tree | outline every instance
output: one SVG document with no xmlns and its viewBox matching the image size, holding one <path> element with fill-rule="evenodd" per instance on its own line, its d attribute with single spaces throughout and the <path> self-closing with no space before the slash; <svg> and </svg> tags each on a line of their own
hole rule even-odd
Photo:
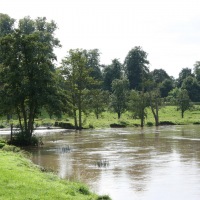
<svg viewBox="0 0 200 200">
<path fill-rule="evenodd" d="M 154 81 L 157 83 L 162 83 L 164 80 L 169 79 L 170 79 L 170 77 L 165 70 L 161 69 L 154 69 L 151 73 Z"/>
<path fill-rule="evenodd" d="M 181 110 L 181 115 L 183 119 L 184 116 L 184 112 L 190 108 L 191 106 L 190 101 L 191 103 L 190 97 L 189 99 L 188 91 L 186 89 L 176 88 L 178 87 L 174 88 L 171 92 L 170 90 L 168 97 L 167 98 L 170 103 L 171 101 L 171 104 L 176 105 L 178 110 Z"/>
<path fill-rule="evenodd" d="M 148 66 L 149 62 L 147 59 L 147 54 L 145 51 L 144 52 L 140 46 L 138 46 L 129 51 L 129 52 L 125 59 L 124 63 L 125 73 L 130 83 L 130 89 L 138 90 L 142 91 L 143 89 L 143 84 L 148 73 L 149 73 L 149 69 Z"/>
<path fill-rule="evenodd" d="M 176 81 L 178 81 L 178 85 L 176 85 L 180 88 L 181 87 L 184 80 L 185 79 L 189 76 L 193 76 L 192 73 L 191 69 L 187 68 L 183 68 L 179 74 L 178 80 Z"/>
<path fill-rule="evenodd" d="M 172 80 L 170 79 L 165 79 L 164 81 L 160 83 L 159 87 L 160 91 L 160 94 L 162 98 L 167 97 L 169 92 L 174 88 L 174 84 Z"/>
<path fill-rule="evenodd" d="M 147 117 L 147 113 L 146 109 L 148 105 L 148 98 L 147 93 L 141 92 L 142 91 L 131 90 L 128 105 L 128 110 L 134 114 L 132 115 L 136 118 L 138 117 L 140 120 L 140 126 L 142 127 L 144 126 L 145 118 Z"/>
<path fill-rule="evenodd" d="M 100 61 L 100 53 L 98 49 L 93 49 L 89 50 L 84 50 L 87 58 L 87 67 L 91 69 L 90 76 L 94 78 L 95 80 L 102 81 L 103 78 L 102 75 Z"/>
<path fill-rule="evenodd" d="M 14 30 L 14 25 L 15 19 L 12 18 L 6 14 L 4 14 L 0 13 L 0 37 L 6 36 L 8 34 L 12 33 Z"/>
<path fill-rule="evenodd" d="M 161 104 L 161 98 L 159 89 L 158 88 L 156 89 L 152 90 L 154 91 L 149 91 L 148 94 L 148 98 L 151 110 L 153 114 L 155 121 L 155 125 L 158 126 L 159 124 L 159 108 Z"/>
<path fill-rule="evenodd" d="M 93 89 L 88 92 L 87 102 L 89 110 L 93 111 L 97 119 L 99 119 L 99 115 L 106 109 L 109 102 L 109 93 L 110 92 L 99 89 Z"/>
<path fill-rule="evenodd" d="M 92 68 L 87 66 L 87 57 L 86 50 L 80 49 L 71 49 L 68 53 L 68 54 L 62 61 L 62 72 L 66 82 L 68 101 L 69 105 L 72 109 L 72 113 L 74 120 L 75 127 L 78 129 L 82 129 L 82 113 L 87 109 L 85 105 L 86 97 L 87 97 L 88 87 L 91 87 L 98 84 L 98 81 L 95 81 L 93 77 L 91 76 Z M 77 117 L 77 111 L 78 113 L 78 120 Z"/>
<path fill-rule="evenodd" d="M 35 20 L 30 19 L 30 17 L 26 17 L 20 20 L 17 28 L 13 29 L 13 32 L 0 37 L 0 52 L 1 62 L 0 79 L 3 85 L 0 94 L 4 96 L 0 97 L 2 100 L 6 95 L 7 101 L 5 105 L 6 108 L 11 107 L 18 117 L 21 131 L 24 135 L 24 141 L 26 144 L 30 144 L 33 131 L 34 120 L 40 111 L 41 108 L 45 106 L 54 95 L 56 95 L 55 81 L 54 76 L 55 68 L 53 63 L 56 57 L 53 51 L 54 48 L 59 46 L 59 41 L 54 37 L 54 33 L 57 27 L 53 21 L 47 23 L 46 18 L 38 18 Z"/>
<path fill-rule="evenodd" d="M 196 63 L 194 65 L 194 74 L 198 82 L 200 82 L 200 61 L 196 61 Z"/>
<path fill-rule="evenodd" d="M 180 88 L 185 89 L 188 91 L 189 98 L 190 96 L 191 101 L 195 102 L 199 102 L 200 100 L 200 83 L 198 83 L 197 79 L 195 77 L 189 76 L 186 78 L 185 78 L 182 84 L 182 87 Z"/>
<path fill-rule="evenodd" d="M 105 90 L 112 91 L 112 82 L 116 79 L 121 79 L 122 77 L 122 65 L 119 61 L 118 59 L 114 59 L 113 61 L 112 59 L 112 64 L 104 67 L 103 74 L 103 89 Z"/>
<path fill-rule="evenodd" d="M 110 96 L 110 106 L 113 111 L 117 113 L 118 117 L 119 120 L 120 118 L 122 113 L 125 112 L 126 108 L 127 108 L 127 104 L 128 92 L 129 83 L 127 79 L 115 79 L 112 83 L 112 94 Z"/>
<path fill-rule="evenodd" d="M 183 119 L 184 116 L 184 112 L 190 108 L 191 107 L 190 100 L 188 93 L 186 89 L 183 89 L 179 90 L 179 92 L 177 98 L 177 104 L 178 110 L 181 110 L 181 115 Z"/>
</svg>

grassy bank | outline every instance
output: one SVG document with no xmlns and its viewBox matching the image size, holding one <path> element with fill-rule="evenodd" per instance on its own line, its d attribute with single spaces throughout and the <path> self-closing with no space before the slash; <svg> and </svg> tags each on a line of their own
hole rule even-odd
<svg viewBox="0 0 200 200">
<path fill-rule="evenodd" d="M 56 199 L 63 200 L 85 200 L 110 199 L 105 197 L 99 197 L 95 194 L 91 193 L 86 186 L 80 183 L 70 182 L 60 179 L 55 175 L 51 173 L 44 173 L 28 159 L 19 153 L 8 152 L 6 151 L 0 150 L 0 199 L 5 200 L 28 200 L 26 199 L 33 200 L 58 200 Z"/>
<path fill-rule="evenodd" d="M 127 112 L 122 114 L 121 119 L 117 120 L 117 113 L 103 112 L 99 118 L 100 119 L 96 119 L 94 114 L 90 114 L 86 119 L 85 117 L 84 126 L 86 127 L 90 127 L 99 128 L 108 127 L 113 123 L 121 124 L 125 124 L 128 126 L 134 126 L 138 124 L 139 125 L 140 124 L 140 120 L 138 119 L 134 119 L 131 113 Z M 167 121 L 172 122 L 176 124 L 187 124 L 200 123 L 200 107 L 196 106 L 192 109 L 185 112 L 184 117 L 184 118 L 181 117 L 181 113 L 177 108 L 176 106 L 163 106 L 159 111 L 159 120 L 162 121 Z M 155 121 L 152 113 L 149 107 L 147 110 L 147 117 L 145 120 L 145 125 L 149 124 L 149 122 L 155 125 Z M 70 122 L 73 123 L 73 119 L 70 119 Z"/>
<path fill-rule="evenodd" d="M 110 124 L 116 123 L 119 124 L 124 124 L 128 126 L 133 126 L 139 124 L 137 125 L 141 124 L 139 119 L 134 119 L 132 114 L 130 112 L 126 112 L 122 114 L 121 119 L 118 120 L 117 115 L 116 113 L 112 113 L 107 111 L 102 113 L 99 117 L 99 119 L 96 119 L 95 114 L 91 113 L 87 116 L 83 116 L 83 127 L 88 128 L 88 127 L 99 128 L 103 128 L 110 127 Z M 199 105 L 195 105 L 192 109 L 185 112 L 184 117 L 185 118 L 181 118 L 181 113 L 177 108 L 176 106 L 164 106 L 160 108 L 159 113 L 159 117 L 160 121 L 167 121 L 172 122 L 176 124 L 187 124 L 200 123 L 200 107 Z M 58 119 L 54 117 L 50 120 L 48 114 L 44 112 L 43 111 L 41 116 L 35 120 L 35 125 L 38 126 L 51 126 L 55 124 L 55 121 L 60 121 L 70 123 L 74 123 L 73 119 L 66 115 L 62 115 L 62 119 Z M 149 107 L 147 110 L 147 117 L 145 121 L 145 125 L 150 124 L 148 123 L 155 124 L 154 118 L 150 109 Z M 1 125 L 4 127 L 8 126 L 10 122 L 6 122 L 5 118 L 2 118 L 0 122 L 0 127 Z M 12 123 L 17 124 L 18 124 L 18 120 L 12 120 Z"/>
</svg>

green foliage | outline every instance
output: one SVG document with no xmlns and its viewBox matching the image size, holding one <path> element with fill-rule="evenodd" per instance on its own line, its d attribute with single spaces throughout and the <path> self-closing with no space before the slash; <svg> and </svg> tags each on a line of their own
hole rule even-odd
<svg viewBox="0 0 200 200">
<path fill-rule="evenodd" d="M 101 196 L 100 196 L 96 199 L 99 200 L 111 200 L 111 198 L 107 195 L 103 195 Z"/>
<path fill-rule="evenodd" d="M 174 88 L 174 84 L 172 80 L 170 79 L 166 79 L 160 84 L 159 88 L 160 90 L 160 94 L 162 98 L 167 97 L 169 92 Z"/>
<path fill-rule="evenodd" d="M 105 90 L 112 91 L 112 82 L 116 79 L 121 79 L 122 77 L 122 65 L 117 59 L 113 59 L 115 60 L 112 60 L 112 64 L 107 66 L 104 66 L 103 73 L 103 89 Z"/>
<path fill-rule="evenodd" d="M 200 84 L 200 61 L 196 61 L 196 63 L 194 65 L 194 73 L 195 77 Z"/>
<path fill-rule="evenodd" d="M 170 78 L 166 71 L 162 69 L 154 69 L 151 73 L 154 81 L 158 84 L 163 82 L 164 80 L 169 79 L 170 79 Z"/>
<path fill-rule="evenodd" d="M 84 195 L 90 195 L 91 194 L 88 188 L 89 187 L 83 186 L 85 185 L 81 185 L 78 190 L 78 192 L 79 192 Z"/>
<path fill-rule="evenodd" d="M 98 119 L 100 115 L 104 110 L 105 112 L 105 109 L 109 103 L 109 93 L 108 91 L 104 91 L 99 89 L 95 89 L 88 91 L 88 93 L 86 95 L 86 100 L 85 104 L 86 104 L 88 109 L 91 113 L 92 110 L 94 112 L 97 119 Z"/>
<path fill-rule="evenodd" d="M 122 113 L 125 112 L 125 111 L 127 107 L 128 92 L 129 82 L 127 79 L 115 79 L 112 83 L 112 94 L 110 96 L 110 107 L 112 110 L 112 111 L 117 113 L 118 115 L 118 119 L 120 119 Z"/>
<path fill-rule="evenodd" d="M 180 88 L 185 89 L 186 89 L 191 100 L 191 101 L 195 102 L 199 102 L 200 100 L 200 84 L 198 83 L 196 78 L 191 76 L 189 76 L 183 80 L 182 87 Z"/>
<path fill-rule="evenodd" d="M 145 51 L 144 52 L 140 46 L 136 46 L 136 47 L 129 51 L 129 52 L 125 59 L 124 63 L 125 73 L 129 81 L 130 85 L 130 89 L 138 90 L 142 90 L 143 88 L 144 80 L 146 79 L 149 72 L 149 69 L 147 65 L 149 64 L 149 61 L 147 59 L 147 54 Z"/>
<path fill-rule="evenodd" d="M 39 138 L 34 135 L 29 139 L 27 136 L 27 133 L 19 131 L 20 132 L 17 132 L 15 133 L 13 138 L 12 141 L 10 141 L 8 142 L 16 146 L 29 146 L 27 145 L 35 146 L 39 146 L 40 142 L 41 144 L 40 138 Z"/>
<path fill-rule="evenodd" d="M 191 69 L 187 68 L 182 68 L 181 73 L 180 71 L 179 76 L 177 80 L 178 84 L 177 82 L 177 85 L 179 89 L 181 87 L 183 82 L 187 77 L 192 76 L 192 72 Z"/>
<path fill-rule="evenodd" d="M 94 87 L 99 84 L 99 81 L 94 79 L 91 75 L 93 68 L 88 65 L 88 57 L 90 53 L 85 50 L 79 49 L 71 49 L 65 59 L 63 59 L 62 64 L 61 70 L 64 77 L 67 90 L 68 94 L 67 93 L 68 102 L 70 109 L 69 108 L 69 113 L 73 115 L 75 127 L 79 129 L 83 128 L 82 127 L 82 113 L 87 110 L 87 106 L 86 101 L 88 92 L 88 88 L 92 89 Z M 77 112 L 78 114 L 78 120 L 77 117 Z"/>
<path fill-rule="evenodd" d="M 4 147 L 5 145 L 5 143 L 1 143 L 0 141 L 0 149 Z"/>
<path fill-rule="evenodd" d="M 13 145 L 4 145 L 4 148 L 3 146 L 2 150 L 7 151 L 15 152 L 19 152 L 22 150 L 20 148 Z"/>
<path fill-rule="evenodd" d="M 147 122 L 147 126 L 151 127 L 152 125 L 153 127 L 153 123 L 151 122 Z"/>
<path fill-rule="evenodd" d="M 147 116 L 147 111 L 146 109 L 148 105 L 148 97 L 147 93 L 137 91 L 133 90 L 130 93 L 130 95 L 128 105 L 128 109 L 132 114 L 133 118 L 138 118 L 142 121 L 140 122 L 142 128 L 144 125 L 144 121 Z"/>
<path fill-rule="evenodd" d="M 1 64 L 0 74 L 1 84 L 4 86 L 0 88 L 0 99 L 2 107 L 1 109 L 4 114 L 17 114 L 21 131 L 26 134 L 27 139 L 29 142 L 32 135 L 34 119 L 39 113 L 40 109 L 51 102 L 50 99 L 56 99 L 52 97 L 56 95 L 58 99 L 57 91 L 55 87 L 56 83 L 54 77 L 55 67 L 53 62 L 55 61 L 56 57 L 53 51 L 54 47 L 58 47 L 59 43 L 58 39 L 54 38 L 54 33 L 56 29 L 56 24 L 52 21 L 47 23 L 46 18 L 38 18 L 33 21 L 30 17 L 26 17 L 23 19 L 19 20 L 18 27 L 14 29 L 12 33 L 0 37 L 0 66 Z"/>
<path fill-rule="evenodd" d="M 178 94 L 177 101 L 177 106 L 180 111 L 181 109 L 181 115 L 183 119 L 184 116 L 184 112 L 190 108 L 191 107 L 190 100 L 187 90 L 183 89 L 184 90 L 180 90 Z"/>
<path fill-rule="evenodd" d="M 0 13 L 0 37 L 4 36 L 13 32 L 14 24 L 15 20 L 7 15 L 8 14 L 4 14 Z"/>
</svg>

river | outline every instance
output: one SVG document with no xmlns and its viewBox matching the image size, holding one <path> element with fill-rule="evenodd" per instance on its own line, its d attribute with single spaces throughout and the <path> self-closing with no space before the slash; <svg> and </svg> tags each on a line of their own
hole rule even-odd
<svg viewBox="0 0 200 200">
<path fill-rule="evenodd" d="M 57 173 L 62 178 L 72 180 L 78 180 L 86 183 L 95 192 L 99 194 L 107 194 L 114 200 L 155 200 L 159 199 L 166 200 L 200 200 L 200 126 L 196 125 L 184 126 L 165 126 L 145 128 L 104 129 L 100 129 L 77 131 L 66 131 L 54 132 L 50 131 L 35 133 L 43 138 L 44 145 L 38 149 L 36 148 L 28 150 L 32 153 L 32 158 L 33 162 Z"/>
</svg>

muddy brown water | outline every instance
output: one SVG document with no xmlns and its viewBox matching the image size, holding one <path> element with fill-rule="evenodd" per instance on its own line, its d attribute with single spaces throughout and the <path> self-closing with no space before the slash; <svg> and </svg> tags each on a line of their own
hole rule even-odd
<svg viewBox="0 0 200 200">
<path fill-rule="evenodd" d="M 82 181 L 88 185 L 92 191 L 101 194 L 108 194 L 114 200 L 156 200 L 160 199 L 165 200 L 200 200 L 200 126 L 191 125 L 189 126 L 167 126 L 147 128 L 102 129 L 86 130 L 80 131 L 42 132 L 36 133 L 43 138 L 44 146 L 38 149 L 31 149 L 32 157 L 33 162 L 46 168 L 57 172 L 60 177 L 65 179 Z"/>
</svg>

